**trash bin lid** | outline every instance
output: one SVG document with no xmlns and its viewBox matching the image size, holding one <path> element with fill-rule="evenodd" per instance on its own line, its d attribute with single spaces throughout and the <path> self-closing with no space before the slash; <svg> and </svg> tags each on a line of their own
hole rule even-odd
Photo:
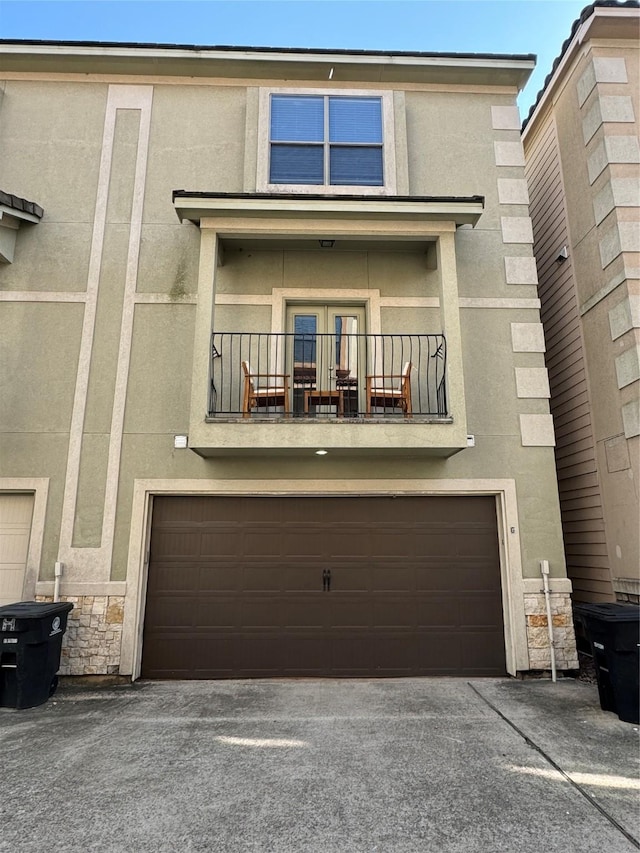
<svg viewBox="0 0 640 853">
<path fill-rule="evenodd" d="M 596 604 L 582 603 L 574 605 L 574 609 L 578 614 L 605 622 L 640 622 L 640 607 L 632 604 L 626 604 L 610 603 L 608 602 Z"/>
<path fill-rule="evenodd" d="M 41 619 L 51 615 L 64 612 L 69 612 L 73 607 L 72 602 L 46 602 L 24 601 L 0 607 L 0 618 Z"/>
</svg>

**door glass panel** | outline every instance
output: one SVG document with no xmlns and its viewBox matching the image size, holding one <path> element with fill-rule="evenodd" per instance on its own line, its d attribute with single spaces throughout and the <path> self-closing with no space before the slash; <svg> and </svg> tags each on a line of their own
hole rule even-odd
<svg viewBox="0 0 640 853">
<path fill-rule="evenodd" d="M 334 323 L 335 359 L 334 380 L 336 389 L 342 392 L 344 414 L 348 416 L 356 416 L 358 412 L 358 384 L 359 362 L 362 358 L 363 340 L 358 337 L 359 330 L 359 316 L 355 314 L 339 313 L 332 312 Z"/>
<path fill-rule="evenodd" d="M 293 378 L 293 414 L 315 416 L 319 415 L 328 416 L 342 414 L 355 417 L 360 409 L 360 402 L 359 374 L 364 375 L 365 352 L 364 327 L 364 307 L 326 305 L 312 308 L 306 306 L 292 307 L 288 309 L 291 351 L 289 362 Z M 305 392 L 317 392 L 314 396 L 307 394 L 308 402 L 305 413 Z M 332 392 L 324 395 L 320 392 Z"/>
<path fill-rule="evenodd" d="M 304 391 L 316 389 L 318 350 L 318 340 L 317 336 L 319 321 L 319 314 L 295 313 L 293 317 L 293 408 L 294 414 L 301 414 L 304 410 Z"/>
</svg>

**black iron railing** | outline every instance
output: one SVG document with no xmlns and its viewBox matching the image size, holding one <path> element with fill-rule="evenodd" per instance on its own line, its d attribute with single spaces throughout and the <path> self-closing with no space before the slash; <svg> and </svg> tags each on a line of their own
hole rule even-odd
<svg viewBox="0 0 640 853">
<path fill-rule="evenodd" d="M 446 339 L 440 334 L 350 334 L 214 332 L 212 336 L 209 407 L 209 417 L 276 418 L 412 418 L 418 416 L 446 417 L 448 413 L 446 394 Z"/>
</svg>

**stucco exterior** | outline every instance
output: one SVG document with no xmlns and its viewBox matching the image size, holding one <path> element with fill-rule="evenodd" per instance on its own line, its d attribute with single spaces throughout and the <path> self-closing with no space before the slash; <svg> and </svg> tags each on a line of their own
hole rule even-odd
<svg viewBox="0 0 640 853">
<path fill-rule="evenodd" d="M 140 674 L 149 534 L 154 494 L 488 494 L 496 496 L 507 668 L 510 673 L 549 667 L 549 649 L 531 629 L 542 625 L 540 560 L 550 561 L 552 595 L 557 596 L 556 659 L 563 670 L 577 666 L 572 630 L 566 622 L 572 588 L 566 576 L 542 336 L 515 98 L 534 64 L 531 57 L 404 57 L 394 64 L 388 56 L 187 49 L 2 43 L 0 49 L 0 187 L 42 205 L 43 220 L 19 228 L 13 262 L 0 264 L 0 300 L 3 317 L 0 490 L 36 494 L 23 598 L 52 596 L 55 562 L 63 563 L 60 593 L 77 604 L 66 644 L 63 672 Z M 438 417 L 290 419 L 215 418 L 209 404 L 211 332 L 284 333 L 287 306 L 307 301 L 361 306 L 369 333 L 445 334 L 447 410 Z M 395 174 L 379 193 L 306 199 L 298 192 L 273 197 L 256 191 L 265 144 L 259 137 L 261 91 L 285 86 L 307 91 L 391 93 Z M 330 250 L 318 246 L 324 236 L 336 241 Z M 188 448 L 175 447 L 179 435 L 188 436 Z"/>
<path fill-rule="evenodd" d="M 523 138 L 532 203 L 534 230 L 551 385 L 551 402 L 557 433 L 557 459 L 569 576 L 573 578 L 577 601 L 640 601 L 640 505 L 639 500 L 640 450 L 638 349 L 640 337 L 638 312 L 640 255 L 640 158 L 638 135 L 640 92 L 640 13 L 637 3 L 595 5 L 587 7 L 575 25 L 561 58 L 525 124 Z"/>
</svg>

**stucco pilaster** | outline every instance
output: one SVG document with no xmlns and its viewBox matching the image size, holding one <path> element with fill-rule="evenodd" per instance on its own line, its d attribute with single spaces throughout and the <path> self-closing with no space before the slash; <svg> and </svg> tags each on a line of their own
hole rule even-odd
<svg viewBox="0 0 640 853">
<path fill-rule="evenodd" d="M 459 308 L 458 285 L 455 246 L 455 231 L 441 233 L 438 242 L 438 264 L 440 271 L 439 293 L 442 330 L 447 340 L 447 380 L 449 411 L 454 421 L 454 425 L 461 434 L 466 437 L 467 427 L 462 354 L 462 341 Z"/>
<path fill-rule="evenodd" d="M 217 232 L 209 228 L 202 228 L 201 234 L 198 282 L 198 304 L 196 316 L 193 364 L 190 423 L 190 443 L 192 443 L 199 426 L 203 424 L 207 409 L 208 390 L 211 348 L 211 333 L 213 326 L 216 286 L 216 274 L 220 244 Z"/>
</svg>

